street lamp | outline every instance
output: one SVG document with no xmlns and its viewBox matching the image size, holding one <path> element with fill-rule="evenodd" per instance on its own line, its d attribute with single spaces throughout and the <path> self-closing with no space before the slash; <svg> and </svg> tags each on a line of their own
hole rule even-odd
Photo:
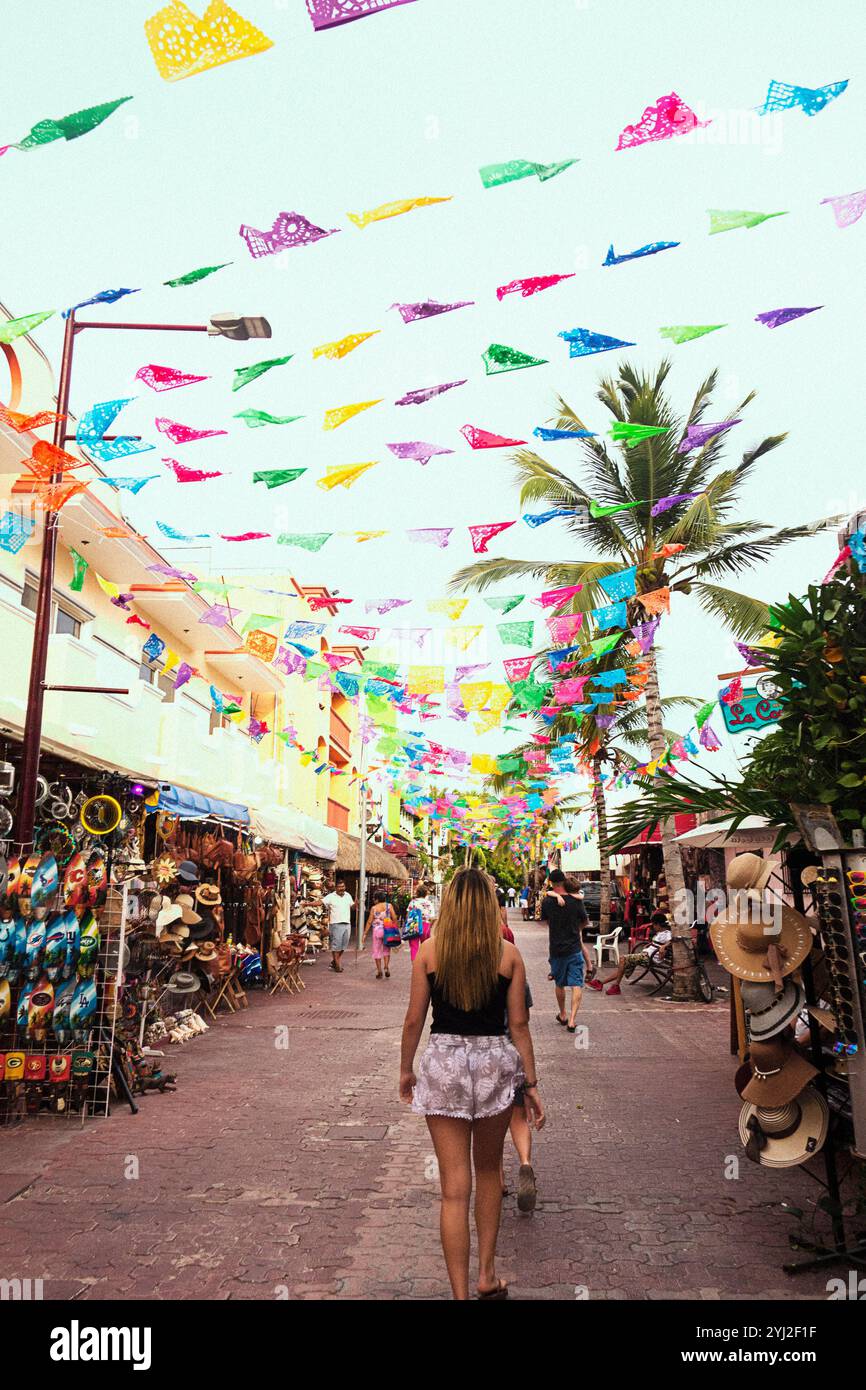
<svg viewBox="0 0 866 1390">
<path fill-rule="evenodd" d="M 17 845 L 22 855 L 31 849 L 33 841 L 47 665 L 59 520 L 59 512 L 46 508 L 44 532 L 31 661 L 14 834 Z M 61 361 L 53 442 L 59 449 L 66 440 L 65 422 L 68 415 L 74 343 L 76 335 L 84 330 L 201 332 L 235 341 L 272 337 L 270 324 L 264 317 L 246 317 L 227 312 L 213 314 L 207 324 L 132 323 L 76 321 L 74 309 L 67 316 Z M 62 479 L 62 469 L 52 474 L 51 483 L 56 486 Z M 95 692 L 101 687 L 88 687 Z"/>
</svg>

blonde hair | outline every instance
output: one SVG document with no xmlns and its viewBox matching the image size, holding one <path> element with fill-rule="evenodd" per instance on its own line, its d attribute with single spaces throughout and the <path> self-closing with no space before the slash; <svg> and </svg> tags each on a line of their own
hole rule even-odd
<svg viewBox="0 0 866 1390">
<path fill-rule="evenodd" d="M 475 868 L 459 869 L 444 890 L 440 911 L 433 931 L 436 955 L 436 982 L 448 1003 L 464 1011 L 479 1009 L 488 1001 L 496 984 L 503 945 L 499 907 L 491 881 L 484 871 Z"/>
</svg>

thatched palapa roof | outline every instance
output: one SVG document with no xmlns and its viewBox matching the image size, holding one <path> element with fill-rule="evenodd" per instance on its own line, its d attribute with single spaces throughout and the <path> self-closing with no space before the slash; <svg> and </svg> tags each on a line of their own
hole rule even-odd
<svg viewBox="0 0 866 1390">
<path fill-rule="evenodd" d="M 366 850 L 366 870 L 369 875 L 380 876 L 403 882 L 408 881 L 410 876 L 400 860 L 376 845 L 368 842 Z M 360 839 L 339 829 L 337 856 L 335 866 L 336 871 L 360 872 Z"/>
</svg>

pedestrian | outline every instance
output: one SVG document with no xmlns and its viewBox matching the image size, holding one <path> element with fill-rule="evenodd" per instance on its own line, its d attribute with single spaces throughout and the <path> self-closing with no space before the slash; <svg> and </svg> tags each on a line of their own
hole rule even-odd
<svg viewBox="0 0 866 1390">
<path fill-rule="evenodd" d="M 329 912 L 329 947 L 332 954 L 331 969 L 338 973 L 343 973 L 341 958 L 349 942 L 352 910 L 355 905 L 354 900 L 347 890 L 343 878 L 337 878 L 334 890 L 324 897 L 323 902 Z"/>
<path fill-rule="evenodd" d="M 390 965 L 391 945 L 386 940 L 386 926 L 397 927 L 396 914 L 386 894 L 382 899 L 373 903 L 363 932 L 362 949 L 372 928 L 372 958 L 375 965 L 377 979 L 390 978 Z"/>
<path fill-rule="evenodd" d="M 514 909 L 516 898 L 516 891 L 513 886 L 509 886 L 507 893 L 508 904 L 509 908 Z"/>
<path fill-rule="evenodd" d="M 528 885 L 524 885 L 520 893 L 519 900 L 521 909 L 522 917 L 524 921 L 528 920 L 529 901 L 530 891 Z"/>
<path fill-rule="evenodd" d="M 408 904 L 402 938 L 410 942 L 410 960 L 414 963 L 422 942 L 429 938 L 436 915 L 436 906 L 427 883 L 418 884 L 417 895 Z"/>
<path fill-rule="evenodd" d="M 625 955 L 619 963 L 616 970 L 608 975 L 589 982 L 591 988 L 600 992 L 607 983 L 606 994 L 616 996 L 621 995 L 621 983 L 624 978 L 629 978 L 635 969 L 656 959 L 660 960 L 669 953 L 672 934 L 668 917 L 664 911 L 658 910 L 651 915 L 652 937 L 643 950 Z"/>
<path fill-rule="evenodd" d="M 518 1084 L 516 1089 L 509 1131 L 520 1162 L 518 1179 L 517 1200 L 518 1209 L 524 1212 L 534 1211 L 537 1201 L 537 1190 L 535 1177 L 531 1162 L 532 1141 L 531 1130 L 526 1113 L 524 1087 Z M 505 923 L 501 928 L 503 939 L 513 944 L 515 939 L 511 927 Z M 528 1016 L 533 1004 L 530 987 L 527 981 L 525 992 L 525 1002 Z M 503 1196 L 508 1195 L 503 1162 L 501 1173 Z"/>
<path fill-rule="evenodd" d="M 509 930 L 506 900 L 505 893 L 495 880 L 491 879 L 495 892 L 500 915 L 500 919 L 504 932 Z"/>
<path fill-rule="evenodd" d="M 413 966 L 410 995 L 402 1033 L 400 1098 L 426 1119 L 438 1162 L 441 1191 L 440 1236 L 454 1299 L 469 1300 L 469 1211 L 474 1166 L 475 1216 L 479 1254 L 478 1297 L 484 1301 L 508 1298 L 508 1285 L 496 1275 L 495 1260 L 502 1199 L 501 1162 L 517 1084 L 523 1083 L 528 1124 L 540 1129 L 544 1122 L 525 1000 L 526 972 L 518 948 L 503 940 L 495 893 L 487 874 L 475 868 L 459 869 L 445 890 L 433 938 L 421 943 Z M 415 1056 L 431 1002 L 433 1015 L 430 1038 L 415 1076 Z"/>
<path fill-rule="evenodd" d="M 592 960 L 582 938 L 582 931 L 588 921 L 587 913 L 579 897 L 567 891 L 565 874 L 560 870 L 555 868 L 549 875 L 549 891 L 541 902 L 541 919 L 547 922 L 549 935 L 549 965 L 555 988 L 557 1007 L 556 1021 L 573 1033 L 576 1029 L 576 1016 L 580 1006 L 585 976 L 593 967 Z M 565 990 L 571 988 L 570 1015 L 565 1016 Z"/>
</svg>

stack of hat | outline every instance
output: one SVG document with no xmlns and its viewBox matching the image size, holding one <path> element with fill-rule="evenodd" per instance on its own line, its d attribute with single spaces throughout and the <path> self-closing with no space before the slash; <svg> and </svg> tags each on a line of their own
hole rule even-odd
<svg viewBox="0 0 866 1390">
<path fill-rule="evenodd" d="M 295 932 L 314 933 L 318 934 L 326 924 L 326 910 L 323 903 L 323 893 L 324 875 L 314 866 L 303 862 L 300 870 L 303 889 L 303 895 L 296 895 L 293 902 L 291 917 L 292 928 Z"/>
<path fill-rule="evenodd" d="M 740 1068 L 736 1086 L 744 1102 L 739 1121 L 740 1134 L 748 1157 L 768 1167 L 786 1167 L 801 1163 L 820 1150 L 826 1138 L 829 1113 L 825 1098 L 809 1084 L 818 1072 L 795 1048 L 790 1029 L 806 1002 L 803 987 L 792 978 L 813 947 L 809 923 L 798 911 L 774 902 L 771 914 L 764 911 L 763 893 L 775 866 L 753 854 L 742 854 L 728 867 L 727 882 L 740 896 L 733 906 L 716 918 L 709 929 L 717 957 L 729 973 L 740 980 L 750 1047 L 750 1067 Z"/>
</svg>

